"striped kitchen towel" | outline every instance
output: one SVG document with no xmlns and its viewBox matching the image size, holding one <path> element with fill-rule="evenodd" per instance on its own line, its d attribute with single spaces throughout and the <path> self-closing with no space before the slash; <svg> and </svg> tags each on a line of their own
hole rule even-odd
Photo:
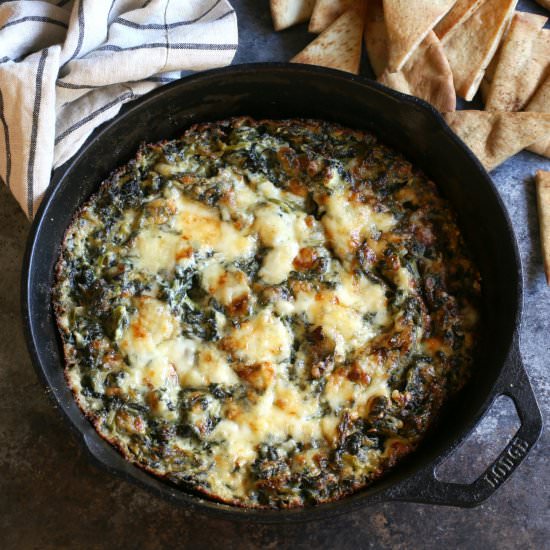
<svg viewBox="0 0 550 550">
<path fill-rule="evenodd" d="M 238 39 L 236 15 L 228 0 L 96 0 L 0 1 L 0 180 L 6 184 L 29 217 L 33 217 L 49 183 L 52 170 L 73 156 L 96 127 L 117 114 L 122 105 L 165 83 L 181 78 L 183 71 L 196 71 L 230 64 L 236 52 Z"/>
</svg>

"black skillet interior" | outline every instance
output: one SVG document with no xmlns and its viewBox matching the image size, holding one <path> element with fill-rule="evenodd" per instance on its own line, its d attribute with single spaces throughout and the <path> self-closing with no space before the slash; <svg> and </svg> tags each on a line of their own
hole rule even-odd
<svg viewBox="0 0 550 550">
<path fill-rule="evenodd" d="M 162 88 L 127 107 L 122 115 L 102 128 L 65 167 L 58 171 L 35 220 L 26 258 L 26 278 L 23 282 L 23 311 L 30 351 L 37 371 L 73 427 L 95 457 L 107 468 L 160 494 L 200 511 L 219 513 L 226 517 L 280 521 L 309 519 L 348 511 L 368 502 L 401 497 L 396 487 L 406 484 L 411 475 L 440 459 L 458 444 L 472 428 L 497 394 L 495 384 L 508 355 L 520 317 L 522 277 L 514 236 L 502 204 L 488 176 L 461 142 L 451 133 L 437 113 L 423 102 L 390 91 L 370 81 L 335 71 L 297 65 L 260 64 L 239 66 L 199 74 Z M 418 452 L 374 486 L 340 502 L 311 509 L 274 513 L 253 512 L 215 504 L 164 483 L 125 462 L 119 454 L 101 440 L 79 411 L 64 381 L 58 337 L 52 316 L 50 297 L 54 267 L 64 232 L 75 212 L 112 170 L 132 158 L 139 144 L 178 136 L 187 127 L 195 122 L 219 120 L 238 115 L 248 115 L 259 118 L 308 117 L 336 121 L 346 126 L 372 130 L 384 141 L 402 152 L 438 183 L 442 192 L 454 204 L 465 237 L 478 262 L 484 282 L 483 324 L 492 329 L 485 332 L 475 377 Z M 413 495 L 408 500 L 431 500 Z"/>
</svg>

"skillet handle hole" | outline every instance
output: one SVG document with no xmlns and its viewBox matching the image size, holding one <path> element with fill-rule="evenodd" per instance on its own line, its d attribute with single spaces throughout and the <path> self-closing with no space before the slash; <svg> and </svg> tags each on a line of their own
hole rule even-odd
<svg viewBox="0 0 550 550">
<path fill-rule="evenodd" d="M 495 401 L 488 412 L 476 428 L 454 452 L 435 468 L 436 478 L 441 481 L 452 483 L 471 484 L 486 470 L 488 466 L 495 461 L 504 447 L 508 444 L 520 427 L 521 423 L 513 400 L 509 396 L 501 395 Z"/>
</svg>

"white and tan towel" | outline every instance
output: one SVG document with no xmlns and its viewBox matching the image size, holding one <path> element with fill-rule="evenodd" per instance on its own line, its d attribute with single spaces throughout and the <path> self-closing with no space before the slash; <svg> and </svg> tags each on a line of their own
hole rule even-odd
<svg viewBox="0 0 550 550">
<path fill-rule="evenodd" d="M 230 64 L 236 52 L 238 40 L 236 15 L 228 0 L 110 0 L 0 1 L 0 180 L 6 184 L 30 219 L 34 216 L 50 180 L 52 169 L 64 163 L 73 156 L 97 126 L 116 115 L 123 104 L 182 76 L 182 71 L 197 71 Z"/>
</svg>

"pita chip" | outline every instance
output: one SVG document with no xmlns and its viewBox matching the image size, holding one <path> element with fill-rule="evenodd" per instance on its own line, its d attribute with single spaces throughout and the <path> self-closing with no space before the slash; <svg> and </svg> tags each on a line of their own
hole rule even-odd
<svg viewBox="0 0 550 550">
<path fill-rule="evenodd" d="M 389 41 L 384 17 L 383 4 L 383 0 L 367 0 L 364 40 L 371 66 L 376 76 L 379 77 L 386 68 L 388 63 L 388 57 Z"/>
<path fill-rule="evenodd" d="M 446 121 L 453 130 L 469 147 L 478 158 L 487 170 L 491 170 L 524 148 L 546 137 L 550 137 L 550 113 L 514 112 L 494 112 L 465 110 L 445 114 Z"/>
<path fill-rule="evenodd" d="M 482 99 L 484 104 L 486 104 L 489 93 L 499 60 L 503 42 L 504 42 L 508 32 L 511 26 L 511 21 L 505 30 L 501 39 L 500 45 L 498 47 L 486 70 L 483 78 L 480 84 L 479 90 L 480 90 Z"/>
<path fill-rule="evenodd" d="M 409 59 L 413 52 L 431 30 L 453 6 L 456 0 L 383 0 L 384 15 L 389 39 L 389 54 L 388 69 L 392 72 L 399 71 Z"/>
<path fill-rule="evenodd" d="M 542 30 L 548 19 L 544 16 L 523 12 L 515 12 L 509 30 L 501 45 L 489 88 L 485 106 L 486 110 L 495 111 L 521 111 L 529 101 L 542 80 L 550 63 L 550 32 Z"/>
<path fill-rule="evenodd" d="M 309 25 L 308 31 L 314 33 L 319 33 L 324 30 L 341 15 L 356 4 L 358 0 L 317 0 L 315 4 Z"/>
<path fill-rule="evenodd" d="M 300 23 L 307 21 L 311 15 L 315 4 L 315 0 L 270 0 L 270 7 L 275 30 L 279 31 Z"/>
<path fill-rule="evenodd" d="M 293 58 L 290 62 L 318 65 L 358 74 L 360 66 L 363 28 L 363 20 L 362 13 L 358 13 L 358 9 L 351 9 L 343 14 L 330 26 L 304 49 Z"/>
<path fill-rule="evenodd" d="M 442 112 L 454 111 L 456 107 L 456 97 L 454 89 L 452 73 L 441 43 L 434 32 L 430 31 L 426 38 L 416 50 L 400 72 L 392 73 L 386 70 L 381 76 L 378 81 L 398 91 L 421 98 L 430 103 L 437 109 Z"/>
<path fill-rule="evenodd" d="M 467 19 L 481 4 L 485 0 L 457 0 L 454 6 L 447 14 L 435 27 L 435 32 L 440 40 L 445 41 L 457 27 Z"/>
<path fill-rule="evenodd" d="M 550 283 L 550 172 L 539 170 L 536 174 L 535 179 L 538 211 L 543 260 L 546 277 L 548 286 Z"/>
<path fill-rule="evenodd" d="M 544 113 L 550 113 L 550 74 L 539 88 L 526 108 L 526 111 Z M 550 135 L 548 137 L 528 147 L 528 150 L 543 156 L 550 158 Z"/>
<path fill-rule="evenodd" d="M 487 67 L 495 53 L 517 3 L 517 0 L 486 0 L 471 16 L 454 31 L 448 40 L 443 43 L 446 54 L 453 72 L 455 87 L 458 95 L 469 101 L 473 99 L 478 89 Z"/>
</svg>

